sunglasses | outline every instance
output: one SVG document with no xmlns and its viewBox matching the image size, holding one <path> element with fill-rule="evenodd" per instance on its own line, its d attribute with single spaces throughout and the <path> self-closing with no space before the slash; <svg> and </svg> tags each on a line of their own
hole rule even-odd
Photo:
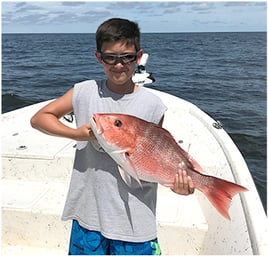
<svg viewBox="0 0 268 256">
<path fill-rule="evenodd" d="M 126 54 L 118 55 L 110 54 L 100 53 L 101 60 L 105 63 L 111 65 L 113 65 L 119 62 L 122 64 L 128 64 L 132 62 L 136 61 L 138 55 L 137 53 L 133 54 Z"/>
</svg>

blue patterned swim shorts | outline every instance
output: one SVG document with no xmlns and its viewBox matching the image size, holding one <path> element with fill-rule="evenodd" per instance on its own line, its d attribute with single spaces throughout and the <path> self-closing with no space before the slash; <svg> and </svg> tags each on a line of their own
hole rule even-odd
<svg viewBox="0 0 268 256">
<path fill-rule="evenodd" d="M 157 239 L 145 242 L 138 243 L 132 242 L 128 242 L 108 239 L 103 236 L 100 232 L 87 230 L 79 225 L 78 221 L 74 220 L 72 226 L 70 242 L 69 249 L 69 255 L 161 255 L 160 247 L 158 243 Z"/>
</svg>

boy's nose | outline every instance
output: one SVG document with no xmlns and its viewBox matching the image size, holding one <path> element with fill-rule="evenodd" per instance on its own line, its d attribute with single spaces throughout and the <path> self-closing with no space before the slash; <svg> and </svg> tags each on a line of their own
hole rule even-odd
<svg viewBox="0 0 268 256">
<path fill-rule="evenodd" d="M 118 58 L 114 64 L 114 66 L 121 67 L 125 65 L 122 61 L 122 60 Z"/>
</svg>

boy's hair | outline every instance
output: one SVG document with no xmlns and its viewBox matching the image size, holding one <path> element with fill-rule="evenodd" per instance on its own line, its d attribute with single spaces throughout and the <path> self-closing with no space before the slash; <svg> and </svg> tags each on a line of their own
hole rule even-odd
<svg viewBox="0 0 268 256">
<path fill-rule="evenodd" d="M 137 23 L 130 21 L 126 19 L 117 18 L 113 18 L 108 20 L 107 20 L 100 25 L 97 30 L 96 35 L 96 39 L 97 51 L 101 53 L 101 49 L 104 42 L 111 42 L 122 41 L 126 43 L 128 45 L 134 45 L 137 51 L 141 50 L 140 49 L 140 31 Z"/>
</svg>

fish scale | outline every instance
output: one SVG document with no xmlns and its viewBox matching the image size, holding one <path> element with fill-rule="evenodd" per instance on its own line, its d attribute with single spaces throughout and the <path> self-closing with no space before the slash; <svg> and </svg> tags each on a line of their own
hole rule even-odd
<svg viewBox="0 0 268 256">
<path fill-rule="evenodd" d="M 163 129 L 159 129 L 159 126 L 151 125 L 147 129 L 142 131 L 144 133 L 143 136 L 139 136 L 137 140 L 136 154 L 130 154 L 129 159 L 136 165 L 137 169 L 138 175 L 141 179 L 145 179 L 147 177 L 151 177 L 151 172 L 153 167 L 155 172 L 158 172 L 158 182 L 161 181 L 161 183 L 170 186 L 172 186 L 175 180 L 175 176 L 179 169 L 188 171 L 190 167 L 193 169 L 192 165 L 180 151 L 174 149 L 179 146 L 174 139 L 170 139 L 170 134 L 162 133 Z M 150 140 L 146 140 L 143 138 L 148 138 L 149 136 Z M 147 180 L 152 181 L 152 177 Z M 143 154 L 139 154 L 140 151 Z M 145 173 L 148 172 L 148 175 Z"/>
</svg>

